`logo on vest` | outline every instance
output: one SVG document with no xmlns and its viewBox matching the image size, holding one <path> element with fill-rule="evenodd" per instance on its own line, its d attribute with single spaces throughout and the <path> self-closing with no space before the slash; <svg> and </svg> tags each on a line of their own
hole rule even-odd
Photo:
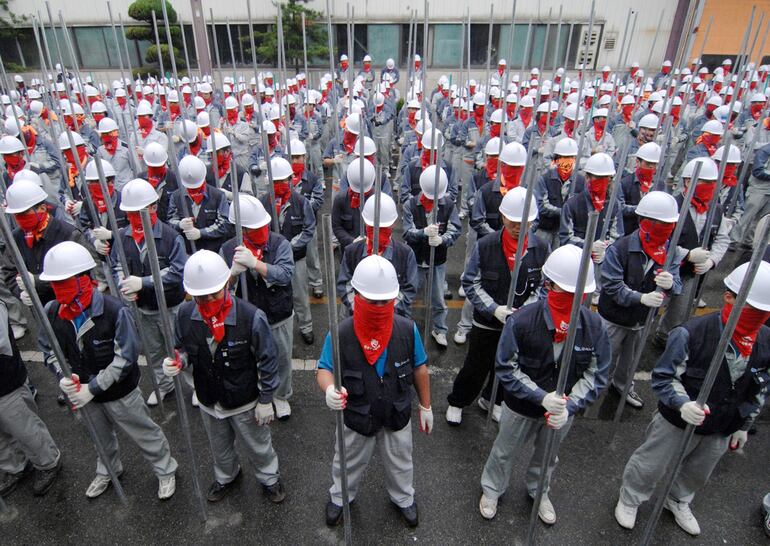
<svg viewBox="0 0 770 546">
<path fill-rule="evenodd" d="M 228 341 L 228 346 L 232 347 L 242 345 L 247 344 L 248 341 L 246 340 L 237 340 L 233 341 Z"/>
<path fill-rule="evenodd" d="M 368 345 L 368 349 L 372 350 L 376 350 L 375 351 L 379 349 L 380 345 L 379 341 L 376 339 L 371 339 Z"/>
<path fill-rule="evenodd" d="M 112 339 L 106 339 L 102 340 L 94 339 L 92 342 L 93 346 L 98 346 L 110 343 L 114 343 Z"/>
</svg>

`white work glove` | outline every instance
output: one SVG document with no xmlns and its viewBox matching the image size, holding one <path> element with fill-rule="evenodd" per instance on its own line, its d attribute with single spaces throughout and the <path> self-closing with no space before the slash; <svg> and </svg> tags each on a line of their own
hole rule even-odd
<svg viewBox="0 0 770 546">
<path fill-rule="evenodd" d="M 33 303 L 31 298 L 28 292 L 24 290 L 20 293 L 20 299 L 23 304 L 29 307 L 32 307 Z"/>
<path fill-rule="evenodd" d="M 513 309 L 508 309 L 507 306 L 502 305 L 495 308 L 494 314 L 495 318 L 502 323 L 505 324 L 506 320 L 509 315 L 513 313 Z"/>
<path fill-rule="evenodd" d="M 267 166 L 266 162 L 263 160 L 262 160 L 258 163 L 258 167 L 261 172 L 266 172 Z"/>
<path fill-rule="evenodd" d="M 554 430 L 557 430 L 561 428 L 568 422 L 569 416 L 567 411 L 564 411 L 560 413 L 554 413 L 548 412 L 545 414 L 546 418 L 546 423 L 548 427 Z"/>
<path fill-rule="evenodd" d="M 194 227 L 194 219 L 190 217 L 186 218 L 182 218 L 179 222 L 179 226 L 182 231 L 186 231 Z"/>
<path fill-rule="evenodd" d="M 430 435 L 433 429 L 434 419 L 433 415 L 432 408 L 424 408 L 421 404 L 419 407 L 420 431 Z"/>
<path fill-rule="evenodd" d="M 262 404 L 263 403 L 258 403 L 255 409 L 255 417 L 258 425 L 260 426 L 269 425 L 274 419 L 274 409 L 272 403 Z"/>
<path fill-rule="evenodd" d="M 78 201 L 66 200 L 65 203 L 65 211 L 73 217 L 78 216 L 80 213 L 83 203 L 82 201 Z"/>
<path fill-rule="evenodd" d="M 97 239 L 94 243 L 94 246 L 97 253 L 104 256 L 108 255 L 110 251 L 110 244 L 105 241 Z"/>
<path fill-rule="evenodd" d="M 428 240 L 429 246 L 433 247 L 437 247 L 441 245 L 443 241 L 442 237 L 440 236 L 430 236 Z"/>
<path fill-rule="evenodd" d="M 746 443 L 748 439 L 748 432 L 743 430 L 738 430 L 731 434 L 729 440 L 729 448 L 734 451 L 742 448 Z"/>
<path fill-rule="evenodd" d="M 657 286 L 664 290 L 670 290 L 673 286 L 673 276 L 670 272 L 662 271 L 656 275 L 654 279 L 656 286 Z"/>
<path fill-rule="evenodd" d="M 365 237 L 361 235 L 359 235 L 359 236 L 355 238 L 353 242 L 357 242 L 361 241 L 365 239 Z"/>
<path fill-rule="evenodd" d="M 26 287 L 22 279 L 21 274 L 17 274 L 15 278 L 17 286 L 18 286 L 19 290 L 24 291 L 26 290 Z M 32 285 L 33 288 L 34 286 L 34 277 L 30 275 L 29 277 L 28 277 Z"/>
<path fill-rule="evenodd" d="M 704 274 L 714 267 L 714 263 L 712 259 L 707 259 L 703 262 L 694 264 L 694 270 L 695 274 L 700 275 Z"/>
<path fill-rule="evenodd" d="M 249 249 L 244 246 L 236 246 L 233 258 L 233 266 L 237 264 L 244 267 L 248 269 L 252 269 L 256 268 L 258 261 L 256 257 Z"/>
<path fill-rule="evenodd" d="M 437 236 L 439 233 L 439 228 L 437 224 L 433 224 L 426 226 L 423 230 L 423 231 L 426 237 L 430 237 Z"/>
<path fill-rule="evenodd" d="M 200 239 L 201 237 L 201 231 L 197 228 L 193 227 L 183 232 L 187 240 L 192 241 L 196 241 Z"/>
<path fill-rule="evenodd" d="M 699 408 L 696 402 L 692 401 L 688 401 L 681 406 L 680 410 L 680 414 L 683 420 L 687 423 L 696 426 L 700 426 L 704 421 L 706 417 L 710 412 L 707 405 L 702 409 Z"/>
<path fill-rule="evenodd" d="M 173 135 L 172 137 L 172 141 L 175 143 L 179 143 L 181 140 L 181 138 L 177 135 Z"/>
<path fill-rule="evenodd" d="M 664 301 L 664 294 L 654 291 L 649 293 L 645 293 L 641 295 L 640 303 L 645 306 L 652 308 L 657 308 L 661 307 Z"/>
<path fill-rule="evenodd" d="M 688 261 L 695 264 L 701 263 L 705 261 L 709 258 L 710 252 L 709 250 L 697 247 L 689 251 L 687 258 Z"/>
<path fill-rule="evenodd" d="M 164 358 L 162 365 L 162 369 L 165 376 L 170 377 L 174 377 L 179 374 L 182 370 L 182 363 L 179 357 L 178 352 L 173 359 L 169 357 Z"/>
<path fill-rule="evenodd" d="M 233 193 L 230 191 L 223 188 L 220 188 L 221 190 L 225 195 L 228 201 L 232 202 L 233 198 Z"/>
<path fill-rule="evenodd" d="M 562 414 L 562 413 L 566 414 L 567 396 L 560 396 L 555 392 L 550 392 L 545 395 L 541 403 L 548 413 L 552 415 Z"/>
<path fill-rule="evenodd" d="M 594 241 L 592 245 L 591 256 L 594 263 L 599 264 L 603 262 L 607 245 L 604 241 Z"/>
<path fill-rule="evenodd" d="M 92 233 L 95 239 L 103 241 L 112 240 L 112 232 L 108 229 L 102 226 L 92 228 Z"/>
<path fill-rule="evenodd" d="M 142 286 L 142 278 L 135 276 L 130 276 L 119 281 L 121 294 L 125 297 L 130 301 L 136 299 L 137 293 L 141 290 Z"/>
<path fill-rule="evenodd" d="M 67 395 L 74 409 L 78 409 L 81 408 L 90 402 L 94 397 L 87 384 L 83 386 L 80 382 L 77 374 L 72 374 L 71 378 L 65 377 L 60 380 L 59 385 L 61 390 Z"/>
<path fill-rule="evenodd" d="M 243 273 L 247 271 L 246 267 L 234 261 L 231 267 L 230 273 L 232 277 L 236 277 Z"/>
<path fill-rule="evenodd" d="M 344 155 L 340 153 L 340 154 L 335 155 L 333 159 L 334 159 L 334 163 L 339 164 L 343 163 L 344 161 Z"/>
<path fill-rule="evenodd" d="M 35 170 L 40 169 L 40 162 L 30 161 L 28 165 L 28 168 L 31 170 Z"/>
<path fill-rule="evenodd" d="M 337 392 L 333 384 L 330 384 L 325 391 L 325 397 L 327 406 L 332 410 L 337 411 L 345 409 L 346 406 L 348 393 L 345 387 L 341 387 L 341 391 Z"/>
<path fill-rule="evenodd" d="M 135 148 L 137 154 L 140 159 L 143 157 L 144 150 L 143 147 L 137 146 Z"/>
</svg>

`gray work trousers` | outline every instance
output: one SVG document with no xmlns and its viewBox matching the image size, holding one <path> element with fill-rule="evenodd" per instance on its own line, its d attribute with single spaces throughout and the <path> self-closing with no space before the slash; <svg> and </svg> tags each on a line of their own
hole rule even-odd
<svg viewBox="0 0 770 546">
<path fill-rule="evenodd" d="M 295 268 L 291 280 L 293 296 L 293 305 L 296 318 L 297 316 L 300 331 L 304 333 L 312 333 L 313 328 L 309 297 L 309 285 L 307 261 L 304 257 L 303 259 L 295 261 Z"/>
<path fill-rule="evenodd" d="M 355 499 L 364 473 L 372 456 L 375 446 L 379 444 L 379 451 L 384 467 L 386 488 L 392 502 L 402 508 L 410 507 L 414 501 L 411 420 L 405 427 L 398 431 L 382 429 L 374 436 L 364 436 L 345 426 L 343 431 L 347 460 L 347 483 L 350 503 Z M 332 474 L 333 484 L 329 490 L 331 501 L 339 507 L 343 504 L 342 496 L 341 475 L 338 447 L 338 438 L 335 438 L 335 453 L 332 465 Z"/>
<path fill-rule="evenodd" d="M 3 284 L 0 284 L 0 300 L 6 307 L 11 325 L 18 325 L 26 327 L 28 321 L 24 314 L 21 301 L 13 295 L 11 291 Z"/>
<path fill-rule="evenodd" d="M 466 296 L 461 312 L 461 318 L 457 325 L 457 331 L 467 334 L 470 332 L 472 326 L 473 306 L 468 298 Z M 466 235 L 465 265 L 466 266 L 478 239 L 478 233 L 470 227 Z"/>
<path fill-rule="evenodd" d="M 529 442 L 534 441 L 534 451 L 529 461 L 526 473 L 526 485 L 529 495 L 534 498 L 537 491 L 546 445 L 548 428 L 544 417 L 530 418 L 514 412 L 504 403 L 498 433 L 482 473 L 481 484 L 484 495 L 491 499 L 497 499 L 504 494 L 508 487 L 514 462 L 518 459 L 520 451 Z M 554 431 L 556 435 L 553 456 L 549 464 L 545 484 L 544 494 L 548 493 L 552 475 L 558 461 L 558 448 L 570 429 L 574 417 L 570 417 L 567 422 L 561 429 Z"/>
<path fill-rule="evenodd" d="M 656 337 L 667 339 L 670 331 L 683 323 L 689 307 L 693 303 L 687 300 L 692 287 L 699 277 L 691 276 L 682 276 L 682 289 L 679 295 L 671 295 L 667 298 L 668 302 L 665 310 L 659 322 L 656 332 Z"/>
<path fill-rule="evenodd" d="M 318 229 L 314 233 L 313 237 L 307 246 L 306 263 L 308 282 L 309 286 L 314 288 L 323 286 L 323 275 L 321 269 L 320 257 L 318 247 Z"/>
<path fill-rule="evenodd" d="M 174 383 L 172 378 L 167 376 L 163 373 L 162 366 L 163 361 L 166 357 L 165 340 L 161 319 L 160 311 L 148 311 L 140 309 L 138 315 L 142 323 L 143 330 L 146 335 L 146 341 L 148 346 L 144 348 L 143 353 L 148 360 L 147 364 L 157 381 L 161 395 L 164 396 L 174 389 Z M 174 323 L 174 318 L 179 306 L 168 309 L 171 314 L 172 328 Z M 173 346 L 175 340 L 171 339 L 169 343 Z"/>
<path fill-rule="evenodd" d="M 770 213 L 770 196 L 764 191 L 758 191 L 750 186 L 745 193 L 744 212 L 736 227 L 731 233 L 732 242 L 741 243 L 747 246 L 752 246 L 757 222 L 764 216 Z"/>
<path fill-rule="evenodd" d="M 535 233 L 542 241 L 548 243 L 550 246 L 551 251 L 556 250 L 560 245 L 560 240 L 559 236 L 558 229 L 554 231 L 548 231 L 541 229 L 537 229 Z"/>
<path fill-rule="evenodd" d="M 308 157 L 307 163 L 309 170 L 318 176 L 323 180 L 324 176 L 322 158 L 322 152 L 320 144 L 316 141 L 309 143 L 306 140 L 306 146 Z"/>
<path fill-rule="evenodd" d="M 164 432 L 151 418 L 149 409 L 142 398 L 140 390 L 137 388 L 120 399 L 103 403 L 90 403 L 83 409 L 90 412 L 96 433 L 103 445 L 111 467 L 119 476 L 124 469 L 120 458 L 116 429 L 120 430 L 135 442 L 148 462 L 152 465 L 154 473 L 160 478 L 172 475 L 177 471 L 177 462 L 171 455 L 169 444 Z M 97 458 L 96 475 L 108 476 L 108 471 L 101 459 Z"/>
<path fill-rule="evenodd" d="M 270 325 L 270 329 L 277 347 L 277 358 L 279 385 L 274 394 L 274 397 L 283 400 L 287 400 L 293 395 L 292 384 L 292 363 L 293 331 L 293 315 L 280 322 Z"/>
<path fill-rule="evenodd" d="M 237 438 L 241 448 L 247 455 L 255 469 L 256 477 L 261 484 L 268 486 L 274 485 L 280 478 L 277 455 L 272 446 L 270 428 L 266 425 L 261 426 L 257 424 L 253 408 L 223 419 L 218 419 L 200 408 L 201 418 L 209 440 L 214 464 L 214 476 L 216 481 L 223 485 L 232 482 L 237 476 L 241 468 L 235 442 Z"/>
<path fill-rule="evenodd" d="M 647 428 L 644 443 L 634 451 L 624 469 L 620 497 L 621 502 L 628 506 L 638 506 L 651 498 L 659 479 L 667 475 L 666 470 L 677 454 L 683 430 L 669 423 L 660 413 L 656 412 Z M 729 437 L 721 434 L 705 435 L 694 434 L 682 465 L 672 487 L 669 497 L 676 501 L 690 503 L 698 489 L 705 485 L 718 462 L 728 447 Z"/>
<path fill-rule="evenodd" d="M 640 342 L 643 328 L 632 329 L 618 325 L 603 319 L 610 342 L 612 358 L 610 364 L 609 376 L 611 383 L 621 393 L 630 379 L 631 383 L 630 393 L 633 389 L 633 377 L 629 377 L 630 366 L 632 365 Z"/>
<path fill-rule="evenodd" d="M 0 398 L 0 470 L 9 474 L 17 474 L 23 471 L 27 463 L 31 462 L 37 470 L 48 470 L 53 468 L 58 464 L 61 454 L 52 437 L 46 425 L 38 415 L 35 401 L 27 385 L 23 385 Z"/>
<path fill-rule="evenodd" d="M 460 210 L 467 213 L 470 208 L 470 201 L 473 196 L 473 180 L 474 168 L 473 164 L 469 164 L 465 160 L 461 160 L 459 163 L 460 170 L 458 178 L 458 182 L 462 186 L 460 198 Z"/>
</svg>

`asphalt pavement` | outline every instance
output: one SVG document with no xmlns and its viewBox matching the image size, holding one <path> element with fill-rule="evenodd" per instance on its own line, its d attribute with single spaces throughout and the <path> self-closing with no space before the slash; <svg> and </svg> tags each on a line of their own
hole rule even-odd
<svg viewBox="0 0 770 546">
<path fill-rule="evenodd" d="M 123 507 L 112 488 L 95 501 L 83 495 L 94 474 L 96 456 L 85 427 L 74 418 L 71 411 L 56 404 L 56 383 L 34 353 L 26 353 L 31 381 L 37 386 L 39 410 L 63 453 L 64 468 L 58 481 L 45 498 L 34 497 L 28 480 L 6 499 L 14 513 L 0 524 L 1 544 L 234 544 L 245 541 L 269 544 L 337 544 L 343 541 L 343 528 L 327 528 L 323 511 L 331 481 L 334 429 L 334 416 L 326 407 L 309 362 L 317 358 L 329 324 L 326 300 L 312 300 L 316 343 L 306 347 L 296 332 L 294 357 L 298 369 L 294 374 L 291 420 L 270 425 L 288 498 L 279 506 L 265 500 L 249 463 L 244 458 L 245 478 L 234 492 L 219 504 L 207 504 L 208 519 L 204 522 L 193 493 L 192 474 L 197 472 L 204 492 L 213 479 L 210 450 L 199 417 L 187 400 L 198 467 L 192 467 L 173 397 L 167 399 L 164 415 L 158 407 L 151 412 L 165 431 L 179 465 L 176 496 L 165 502 L 157 500 L 157 481 L 134 444 L 122 433 L 118 434 L 125 472 L 122 480 L 129 502 Z M 459 318 L 461 302 L 457 295 L 465 242 L 463 237 L 449 255 L 447 280 L 455 298 L 449 301 L 450 347 L 443 349 L 427 339 L 435 428 L 430 437 L 421 433 L 413 422 L 416 497 L 420 513 L 420 527 L 408 530 L 388 501 L 379 457 L 376 452 L 352 509 L 353 541 L 359 544 L 523 544 L 531 508 L 522 479 L 532 449 L 527 449 L 515 466 L 508 492 L 501 500 L 497 517 L 489 523 L 479 516 L 480 475 L 497 430 L 475 406 L 466 409 L 461 427 L 449 427 L 444 418 L 451 384 L 466 355 L 466 347 L 454 345 L 450 337 Z M 562 445 L 550 495 L 557 513 L 557 523 L 548 529 L 538 521 L 538 544 L 637 544 L 652 506 L 641 507 L 636 531 L 621 530 L 612 516 L 622 470 L 631 453 L 641 443 L 655 405 L 645 372 L 651 370 L 659 352 L 650 347 L 643 355 L 636 388 L 647 403 L 642 410 L 627 409 L 615 443 L 609 441 L 614 400 L 609 399 L 597 418 L 579 417 Z M 702 536 L 692 539 L 676 526 L 669 512 L 662 513 L 655 544 L 766 544 L 759 513 L 762 496 L 770 489 L 766 455 L 770 446 L 770 426 L 762 419 L 743 451 L 725 455 L 709 483 L 692 504 L 702 529 Z M 722 279 L 737 256 L 729 253 L 716 273 L 709 276 L 704 296 L 708 311 L 720 306 Z M 33 331 L 20 341 L 22 351 L 36 351 Z M 424 307 L 417 301 L 414 314 L 422 332 Z M 143 367 L 142 391 L 151 393 L 149 379 Z"/>
</svg>

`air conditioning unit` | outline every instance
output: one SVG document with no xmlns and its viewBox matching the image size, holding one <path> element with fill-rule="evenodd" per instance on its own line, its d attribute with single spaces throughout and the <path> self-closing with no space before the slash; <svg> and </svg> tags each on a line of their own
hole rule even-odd
<svg viewBox="0 0 770 546">
<path fill-rule="evenodd" d="M 582 63 L 589 69 L 594 67 L 598 53 L 599 45 L 599 40 L 601 35 L 602 29 L 601 25 L 594 24 L 590 37 L 588 36 L 589 24 L 582 24 L 580 30 L 580 34 L 578 50 L 575 59 L 574 69 L 579 69 Z"/>
</svg>

